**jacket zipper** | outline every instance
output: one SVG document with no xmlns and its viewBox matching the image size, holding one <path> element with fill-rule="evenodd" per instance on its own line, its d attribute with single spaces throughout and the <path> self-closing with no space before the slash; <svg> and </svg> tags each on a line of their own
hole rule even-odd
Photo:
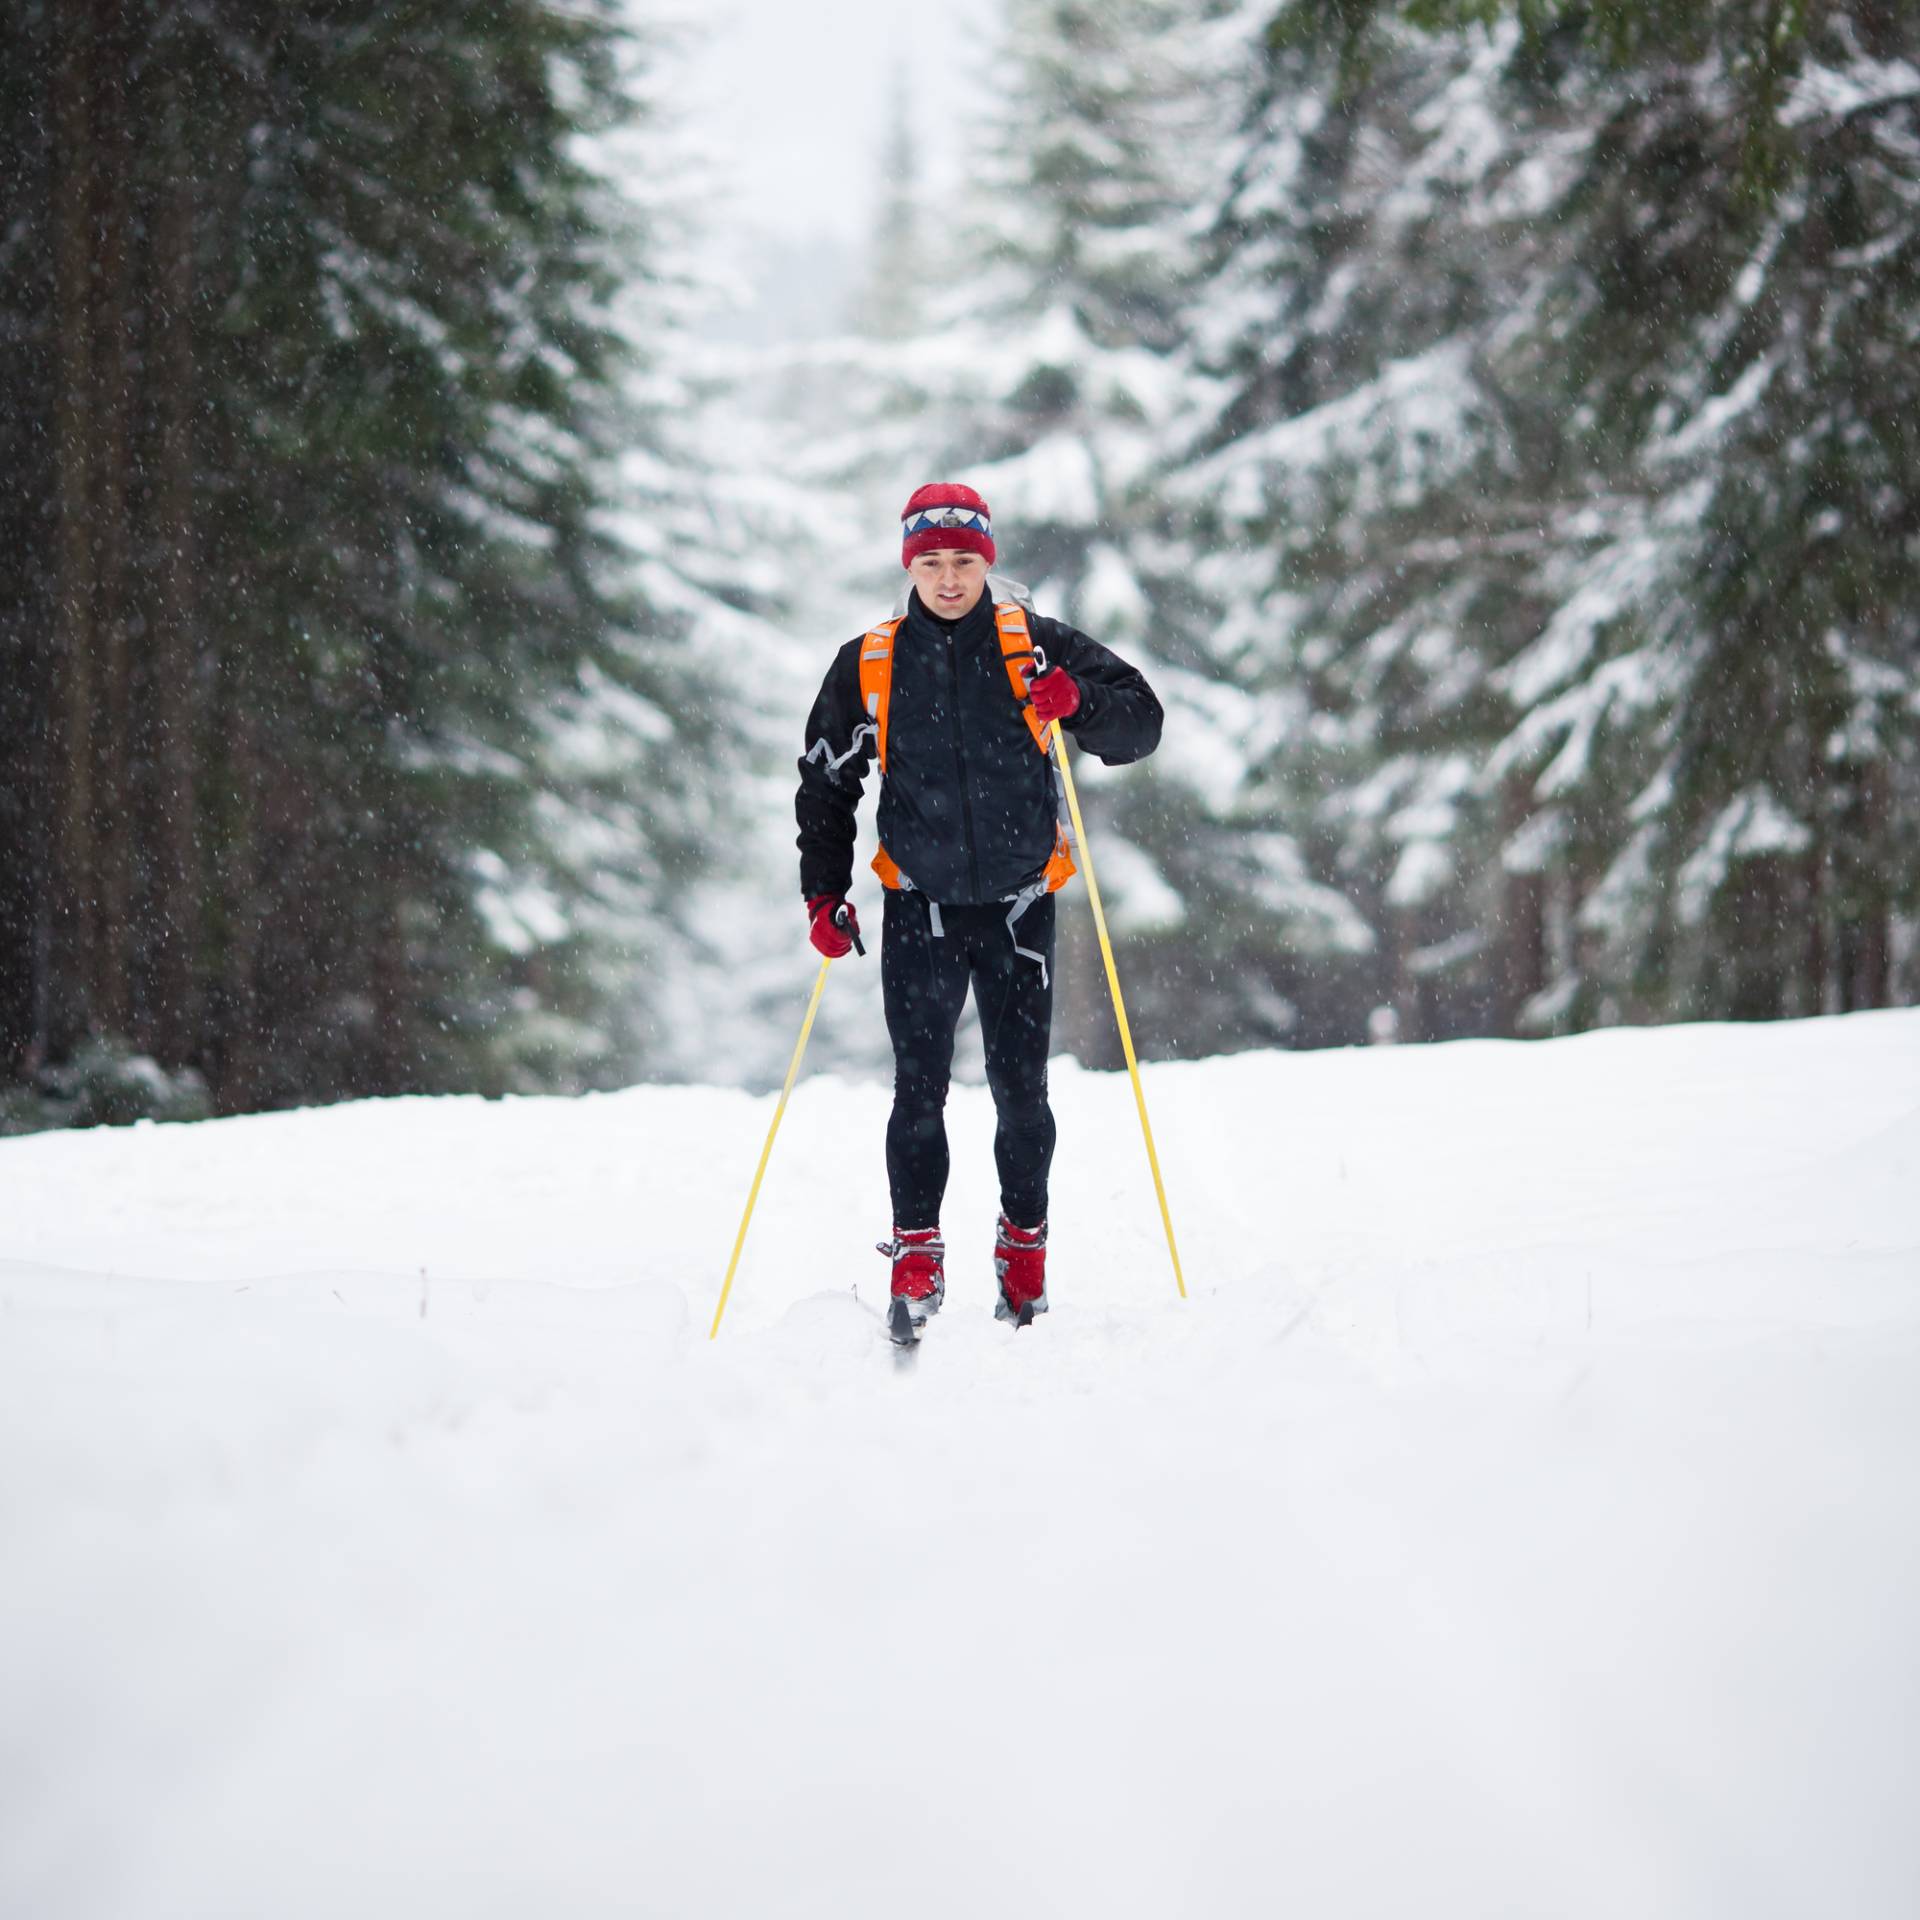
<svg viewBox="0 0 1920 1920">
<path fill-rule="evenodd" d="M 946 636 L 953 717 L 953 734 L 957 760 L 962 807 L 962 823 L 972 897 L 977 902 L 981 896 L 970 788 L 968 776 L 964 732 L 961 714 L 960 687 L 957 659 L 957 634 L 950 630 Z"/>
</svg>

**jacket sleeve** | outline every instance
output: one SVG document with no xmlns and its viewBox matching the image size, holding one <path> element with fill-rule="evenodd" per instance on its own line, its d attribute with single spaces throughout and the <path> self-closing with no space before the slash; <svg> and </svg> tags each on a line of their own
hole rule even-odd
<svg viewBox="0 0 1920 1920">
<path fill-rule="evenodd" d="M 1109 765 L 1140 760 L 1153 752 L 1159 743 L 1163 721 L 1163 707 L 1142 674 L 1107 648 L 1065 623 L 1042 618 L 1034 622 L 1051 663 L 1068 672 L 1080 686 L 1081 706 L 1063 724 L 1079 746 Z"/>
<path fill-rule="evenodd" d="M 858 659 L 859 639 L 842 647 L 828 670 L 806 724 L 806 750 L 798 761 L 799 781 L 796 799 L 802 899 L 845 894 L 851 886 L 856 835 L 856 811 L 878 736 L 859 703 Z"/>
</svg>

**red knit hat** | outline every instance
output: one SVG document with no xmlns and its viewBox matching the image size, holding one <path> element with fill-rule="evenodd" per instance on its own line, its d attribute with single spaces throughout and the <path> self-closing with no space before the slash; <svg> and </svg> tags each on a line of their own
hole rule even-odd
<svg viewBox="0 0 1920 1920">
<path fill-rule="evenodd" d="M 903 565 L 910 566 L 918 553 L 953 548 L 977 551 L 991 566 L 997 555 L 986 501 L 969 487 L 956 483 L 931 483 L 913 493 L 903 512 Z"/>
</svg>

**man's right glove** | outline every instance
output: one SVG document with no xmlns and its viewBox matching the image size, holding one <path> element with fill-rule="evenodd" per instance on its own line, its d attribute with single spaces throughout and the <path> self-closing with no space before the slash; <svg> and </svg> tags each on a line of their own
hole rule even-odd
<svg viewBox="0 0 1920 1920">
<path fill-rule="evenodd" d="M 1030 680 L 1028 690 L 1034 711 L 1042 722 L 1063 722 L 1078 711 L 1082 703 L 1080 686 L 1065 670 L 1056 667 Z"/>
<path fill-rule="evenodd" d="M 810 921 L 810 939 L 813 946 L 827 958 L 839 958 L 851 951 L 859 932 L 856 912 L 843 895 L 816 896 L 806 903 Z"/>
</svg>

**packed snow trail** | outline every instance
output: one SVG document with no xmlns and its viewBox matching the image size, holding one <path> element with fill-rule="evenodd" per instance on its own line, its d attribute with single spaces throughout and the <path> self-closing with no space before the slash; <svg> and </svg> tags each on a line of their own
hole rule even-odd
<svg viewBox="0 0 1920 1920">
<path fill-rule="evenodd" d="M 1920 1896 L 1920 1013 L 1784 1025 L 1604 1033 L 1564 1042 L 1248 1057 L 1149 1069 L 1149 1094 L 1193 1300 L 1177 1301 L 1125 1078 L 1061 1069 L 1050 1315 L 1018 1334 L 992 1320 L 990 1111 L 981 1089 L 955 1090 L 947 1304 L 904 1369 L 884 1341 L 883 1089 L 816 1077 L 795 1091 L 719 1341 L 705 1333 L 771 1103 L 720 1090 L 651 1088 L 577 1101 L 422 1100 L 0 1143 L 0 1913 L 77 1916 L 941 1915 L 1910 1916 Z"/>
</svg>

